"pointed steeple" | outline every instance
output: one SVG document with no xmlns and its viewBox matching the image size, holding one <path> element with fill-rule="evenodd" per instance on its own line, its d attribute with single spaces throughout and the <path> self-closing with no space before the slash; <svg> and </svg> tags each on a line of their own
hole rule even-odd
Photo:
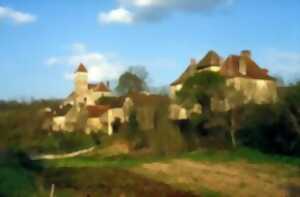
<svg viewBox="0 0 300 197">
<path fill-rule="evenodd" d="M 87 73 L 88 72 L 85 66 L 83 65 L 85 64 L 80 63 L 80 64 L 75 72 L 75 73 L 79 72 L 83 72 Z"/>
</svg>

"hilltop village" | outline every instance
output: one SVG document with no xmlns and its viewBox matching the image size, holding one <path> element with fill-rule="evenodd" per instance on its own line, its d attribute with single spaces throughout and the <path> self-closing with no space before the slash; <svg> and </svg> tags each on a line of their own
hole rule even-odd
<svg viewBox="0 0 300 197">
<path fill-rule="evenodd" d="M 210 51 L 199 61 L 193 58 L 187 68 L 180 77 L 170 84 L 169 91 L 169 96 L 155 95 L 148 92 L 131 92 L 125 95 L 120 96 L 116 96 L 111 89 L 109 82 L 102 82 L 95 84 L 90 84 L 88 78 L 88 71 L 84 64 L 79 65 L 74 74 L 74 89 L 58 108 L 48 110 L 52 118 L 50 129 L 55 132 L 64 131 L 72 132 L 78 130 L 83 130 L 88 134 L 101 131 L 110 135 L 114 133 L 116 125 L 121 125 L 128 122 L 130 113 L 134 109 L 137 113 L 137 119 L 143 129 L 153 129 L 155 115 L 149 106 L 164 103 L 168 105 L 169 113 L 169 119 L 174 120 L 182 120 L 189 119 L 190 113 L 202 113 L 202 106 L 198 104 L 190 109 L 185 108 L 176 102 L 176 95 L 182 88 L 186 80 L 195 74 L 206 71 L 210 71 L 218 73 L 226 79 L 226 85 L 233 87 L 238 91 L 242 92 L 243 96 L 241 103 L 246 103 L 252 102 L 257 104 L 274 103 L 278 100 L 277 85 L 276 80 L 268 74 L 268 70 L 261 67 L 252 59 L 251 51 L 245 50 L 238 55 L 232 55 L 224 59 L 214 51 Z M 221 111 L 228 111 L 231 107 L 227 99 L 219 100 L 212 98 L 211 109 Z"/>
</svg>

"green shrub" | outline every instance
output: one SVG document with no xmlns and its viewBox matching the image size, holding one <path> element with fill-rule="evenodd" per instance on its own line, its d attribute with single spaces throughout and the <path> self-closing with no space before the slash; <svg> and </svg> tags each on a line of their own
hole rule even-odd
<svg viewBox="0 0 300 197">
<path fill-rule="evenodd" d="M 246 107 L 246 112 L 243 116 L 242 121 L 241 128 L 238 133 L 238 137 L 240 144 L 254 148 L 262 151 L 268 153 L 288 155 L 292 156 L 296 156 L 300 154 L 300 135 L 292 129 L 290 120 L 289 113 L 285 107 L 277 105 L 251 105 Z"/>
<path fill-rule="evenodd" d="M 35 189 L 34 180 L 33 176 L 23 169 L 18 167 L 14 167 L 8 166 L 5 167 L 1 166 L 0 171 L 0 196 L 18 197 L 27 196 L 31 196 L 35 193 Z"/>
<path fill-rule="evenodd" d="M 139 128 L 139 124 L 137 118 L 137 112 L 133 110 L 129 115 L 128 128 L 129 133 L 133 134 L 134 135 L 137 131 L 138 133 Z"/>
<path fill-rule="evenodd" d="M 38 183 L 36 178 L 38 175 L 36 174 L 43 170 L 42 166 L 39 162 L 31 161 L 28 156 L 24 153 L 18 152 L 13 152 L 9 151 L 11 152 L 2 153 L 0 160 L 0 196 L 19 197 L 28 196 L 37 196 L 43 191 L 39 191 Z"/>
<path fill-rule="evenodd" d="M 140 129 L 138 120 L 137 119 L 137 113 L 134 109 L 129 115 L 129 119 L 128 123 L 124 129 L 123 127 L 122 135 L 125 136 L 126 140 L 128 141 L 129 147 L 132 150 L 138 150 L 146 147 L 147 145 L 147 140 L 145 134 L 145 132 Z"/>
<path fill-rule="evenodd" d="M 62 153 L 76 151 L 81 149 L 88 148 L 92 146 L 99 145 L 100 140 L 98 139 L 100 138 L 95 135 L 87 135 L 83 133 L 77 132 L 73 132 L 71 133 L 49 133 L 48 135 L 42 136 L 41 136 L 38 141 L 37 139 L 35 144 L 27 147 L 27 150 L 31 152 L 46 153 Z"/>
<path fill-rule="evenodd" d="M 154 129 L 148 132 L 147 136 L 151 147 L 154 151 L 156 153 L 160 155 L 169 155 L 176 154 L 182 152 L 186 150 L 186 146 L 184 138 L 181 133 L 178 127 L 174 124 L 168 119 L 168 110 L 167 106 L 165 106 L 161 105 L 156 107 L 154 115 L 154 125 L 155 125 Z"/>
</svg>

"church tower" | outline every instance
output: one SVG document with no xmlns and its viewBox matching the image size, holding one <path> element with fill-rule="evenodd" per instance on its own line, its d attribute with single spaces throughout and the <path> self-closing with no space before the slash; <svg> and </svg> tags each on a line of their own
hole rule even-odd
<svg viewBox="0 0 300 197">
<path fill-rule="evenodd" d="M 87 94 L 88 90 L 88 72 L 84 65 L 81 62 L 80 64 L 76 71 L 75 72 L 75 78 L 74 76 L 75 84 L 75 93 L 79 96 L 83 96 Z"/>
</svg>

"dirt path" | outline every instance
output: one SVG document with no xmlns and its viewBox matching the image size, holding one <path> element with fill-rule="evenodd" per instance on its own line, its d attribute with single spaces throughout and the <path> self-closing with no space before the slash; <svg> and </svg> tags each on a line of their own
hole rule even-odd
<svg viewBox="0 0 300 197">
<path fill-rule="evenodd" d="M 62 159 L 75 157 L 85 154 L 90 153 L 95 150 L 95 148 L 94 146 L 86 149 L 85 149 L 69 153 L 61 154 L 49 154 L 39 155 L 31 156 L 31 159 L 34 160 L 49 160 Z"/>
<path fill-rule="evenodd" d="M 221 163 L 215 163 L 217 164 L 185 160 L 181 159 L 164 163 L 160 162 L 147 164 L 137 167 L 133 169 L 134 172 L 171 185 L 175 187 L 191 191 L 197 194 L 201 194 L 204 188 L 219 192 L 227 196 L 239 196 L 246 197 L 250 196 L 277 197 L 289 196 L 289 187 L 296 189 L 300 187 L 300 175 L 299 170 L 295 167 L 284 167 L 269 165 L 265 165 L 261 164 L 257 165 L 251 164 L 245 162 Z M 294 196 L 300 195 L 300 192 Z"/>
</svg>

